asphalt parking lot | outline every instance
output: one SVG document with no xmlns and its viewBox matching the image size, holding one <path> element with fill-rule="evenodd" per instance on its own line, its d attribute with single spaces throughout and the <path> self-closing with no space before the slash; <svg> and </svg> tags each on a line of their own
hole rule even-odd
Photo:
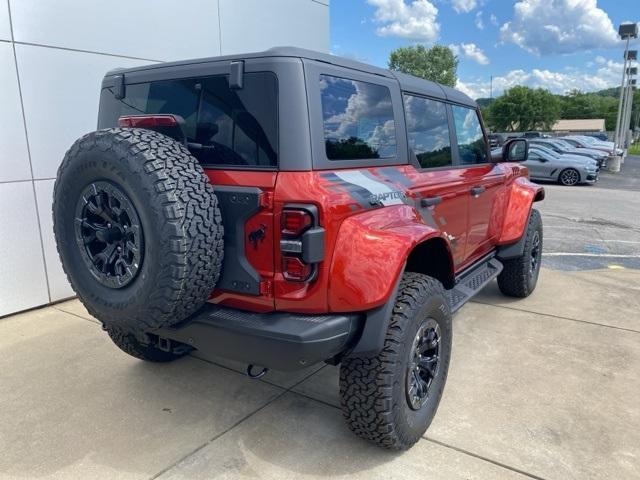
<svg viewBox="0 0 640 480">
<path fill-rule="evenodd" d="M 527 299 L 518 301 L 501 296 L 494 282 L 458 313 L 454 321 L 454 350 L 449 378 L 438 414 L 424 438 L 411 450 L 401 453 L 384 452 L 352 436 L 344 424 L 337 403 L 337 368 L 321 365 L 293 374 L 271 372 L 261 380 L 251 380 L 242 374 L 243 366 L 196 354 L 167 365 L 146 364 L 119 352 L 77 300 L 0 319 L 0 478 L 211 479 L 250 478 L 297 479 L 315 478 L 542 479 L 640 478 L 640 195 L 640 158 L 627 159 L 620 176 L 604 174 L 598 185 L 568 188 L 547 185 L 547 198 L 540 207 L 545 224 L 544 265 L 537 290 Z"/>
<path fill-rule="evenodd" d="M 579 270 L 622 267 L 640 269 L 640 157 L 627 157 L 621 174 L 601 173 L 599 182 L 595 186 L 584 185 L 572 188 L 567 188 L 555 185 L 545 185 L 547 192 L 547 200 L 539 207 L 544 216 L 545 236 L 545 255 L 543 264 L 549 267 L 564 270 Z"/>
</svg>

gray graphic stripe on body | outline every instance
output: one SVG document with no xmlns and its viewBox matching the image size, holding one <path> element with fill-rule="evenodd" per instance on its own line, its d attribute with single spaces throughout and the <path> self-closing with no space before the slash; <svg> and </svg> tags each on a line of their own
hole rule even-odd
<svg viewBox="0 0 640 480">
<path fill-rule="evenodd" d="M 377 169 L 377 172 L 383 176 L 394 182 L 404 186 L 409 187 L 413 185 L 412 181 L 395 167 L 382 167 Z"/>
<path fill-rule="evenodd" d="M 378 180 L 369 177 L 359 170 L 351 170 L 347 171 L 342 171 L 334 172 L 337 176 L 346 182 L 360 186 L 364 188 L 370 192 L 372 197 L 376 199 L 385 206 L 390 205 L 397 205 L 403 203 L 402 199 L 391 195 L 388 195 L 395 191 L 384 183 Z"/>
<path fill-rule="evenodd" d="M 373 206 L 370 201 L 371 192 L 363 187 L 344 180 L 336 175 L 336 173 L 322 173 L 321 177 L 333 183 L 337 187 L 344 188 L 361 207 L 367 209 Z"/>
<path fill-rule="evenodd" d="M 385 180 L 375 176 L 372 172 L 367 170 L 363 170 L 362 173 L 373 181 L 382 183 L 388 187 L 392 193 L 389 197 L 393 196 L 395 198 L 399 199 L 403 203 L 411 206 L 415 206 L 415 202 L 407 196 L 406 191 L 402 187 L 398 185 L 393 183 L 389 184 L 388 182 L 393 182 L 388 178 Z"/>
</svg>

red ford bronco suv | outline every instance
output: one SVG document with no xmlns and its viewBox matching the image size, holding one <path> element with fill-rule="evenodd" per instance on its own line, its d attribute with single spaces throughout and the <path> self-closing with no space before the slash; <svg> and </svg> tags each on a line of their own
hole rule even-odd
<svg viewBox="0 0 640 480">
<path fill-rule="evenodd" d="M 452 314 L 495 277 L 503 294 L 525 298 L 536 287 L 542 252 L 542 220 L 532 204 L 545 196 L 542 187 L 529 182 L 527 169 L 516 162 L 527 160 L 527 139 L 508 141 L 497 158 L 492 158 L 477 104 L 459 91 L 403 74 L 320 53 L 292 48 L 276 48 L 262 53 L 159 64 L 109 72 L 103 80 L 97 129 L 74 142 L 59 168 L 54 195 L 54 229 L 61 260 L 73 288 L 90 313 L 98 319 L 118 347 L 139 359 L 161 362 L 174 360 L 194 350 L 247 363 L 250 376 L 259 376 L 268 368 L 293 371 L 322 361 L 340 365 L 340 395 L 345 419 L 355 434 L 390 449 L 408 448 L 422 436 L 435 414 L 446 380 L 452 345 Z"/>
</svg>

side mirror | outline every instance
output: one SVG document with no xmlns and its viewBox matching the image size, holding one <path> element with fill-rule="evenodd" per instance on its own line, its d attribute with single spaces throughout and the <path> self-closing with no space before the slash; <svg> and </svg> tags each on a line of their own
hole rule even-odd
<svg viewBox="0 0 640 480">
<path fill-rule="evenodd" d="M 523 138 L 510 139 L 503 145 L 502 150 L 492 154 L 492 160 L 496 162 L 523 162 L 527 160 L 529 148 L 529 141 Z"/>
</svg>

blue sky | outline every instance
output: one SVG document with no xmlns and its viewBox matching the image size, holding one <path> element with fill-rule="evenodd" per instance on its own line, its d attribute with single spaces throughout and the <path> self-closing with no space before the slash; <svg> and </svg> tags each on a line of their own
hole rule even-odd
<svg viewBox="0 0 640 480">
<path fill-rule="evenodd" d="M 335 54 L 355 58 L 372 64 L 386 67 L 389 52 L 400 46 L 423 44 L 429 46 L 436 43 L 453 47 L 460 60 L 458 71 L 459 88 L 474 97 L 489 96 L 489 79 L 493 75 L 493 96 L 516 84 L 547 88 L 557 94 L 573 89 L 592 91 L 614 86 L 621 81 L 623 46 L 616 33 L 620 22 L 640 20 L 640 2 L 636 0 L 522 0 L 518 1 L 488 0 L 332 0 L 330 9 L 331 21 L 331 51 Z M 636 41 L 633 45 L 640 50 L 640 44 Z"/>
</svg>

